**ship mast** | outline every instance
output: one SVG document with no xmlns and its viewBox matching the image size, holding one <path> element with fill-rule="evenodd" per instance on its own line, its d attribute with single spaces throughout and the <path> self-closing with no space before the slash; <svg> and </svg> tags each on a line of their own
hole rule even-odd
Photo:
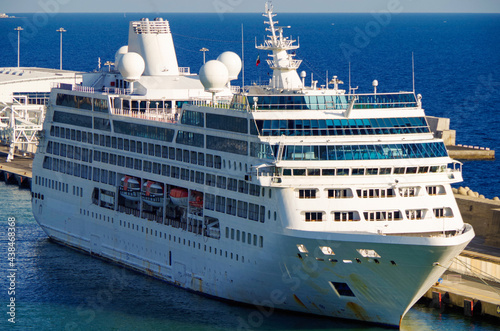
<svg viewBox="0 0 500 331">
<path fill-rule="evenodd" d="M 277 15 L 273 13 L 273 8 L 270 2 L 266 2 L 265 11 L 262 15 L 268 20 L 263 23 L 270 25 L 265 29 L 271 33 L 268 37 L 268 39 L 264 41 L 264 44 L 256 45 L 257 49 L 272 51 L 271 58 L 266 60 L 269 66 L 273 71 L 273 75 L 271 85 L 273 88 L 291 90 L 305 88 L 302 81 L 297 73 L 297 70 L 302 61 L 293 59 L 295 55 L 294 53 L 291 54 L 286 51 L 298 49 L 300 45 L 292 45 L 296 41 L 283 36 L 283 28 L 290 28 L 290 26 L 277 26 L 278 22 L 272 19 Z"/>
</svg>

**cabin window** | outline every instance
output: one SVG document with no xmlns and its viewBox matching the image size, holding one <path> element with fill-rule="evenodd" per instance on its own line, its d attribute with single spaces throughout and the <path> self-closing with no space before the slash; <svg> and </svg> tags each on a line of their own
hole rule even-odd
<svg viewBox="0 0 500 331">
<path fill-rule="evenodd" d="M 315 189 L 302 189 L 300 190 L 299 191 L 299 198 L 302 199 L 314 199 L 316 198 L 316 194 L 317 190 Z"/>
<path fill-rule="evenodd" d="M 328 198 L 330 199 L 335 198 L 333 199 L 348 198 L 352 198 L 353 196 L 352 191 L 349 187 L 348 189 L 329 189 L 328 192 Z"/>
<path fill-rule="evenodd" d="M 395 197 L 395 192 L 393 188 L 390 188 L 386 189 L 360 189 L 356 190 L 359 198 L 380 198 Z"/>
<path fill-rule="evenodd" d="M 238 217 L 245 218 L 249 217 L 248 216 L 248 203 L 244 201 L 238 201 Z"/>
<path fill-rule="evenodd" d="M 333 220 L 336 222 L 347 222 L 358 221 L 360 220 L 359 213 L 356 211 L 339 211 L 333 213 Z"/>
<path fill-rule="evenodd" d="M 418 196 L 419 188 L 417 187 L 400 187 L 399 189 L 399 193 L 401 197 L 413 197 Z"/>
<path fill-rule="evenodd" d="M 323 219 L 323 212 L 305 212 L 305 221 L 308 222 L 321 222 Z"/>
<path fill-rule="evenodd" d="M 322 169 L 322 175 L 325 176 L 335 176 L 335 169 Z"/>
<path fill-rule="evenodd" d="M 391 211 L 371 211 L 365 212 L 363 213 L 366 221 L 397 221 L 402 220 L 402 215 L 400 211 L 398 210 L 395 210 Z"/>
<path fill-rule="evenodd" d="M 453 213 L 451 209 L 452 208 L 435 208 L 437 209 L 433 209 L 434 214 L 436 218 L 442 218 L 453 217 Z"/>
<path fill-rule="evenodd" d="M 445 188 L 441 185 L 437 185 L 439 186 L 427 186 L 426 188 L 428 195 L 445 195 L 446 193 Z"/>
<path fill-rule="evenodd" d="M 406 210 L 406 215 L 409 220 L 419 220 L 425 218 L 425 210 Z"/>
<path fill-rule="evenodd" d="M 237 205 L 237 200 L 235 199 L 227 198 L 226 207 L 226 214 L 232 215 L 234 216 L 236 215 Z"/>
</svg>

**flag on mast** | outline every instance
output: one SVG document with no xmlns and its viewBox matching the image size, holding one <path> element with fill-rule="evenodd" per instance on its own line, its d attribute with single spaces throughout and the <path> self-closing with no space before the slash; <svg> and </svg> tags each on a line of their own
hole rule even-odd
<svg viewBox="0 0 500 331">
<path fill-rule="evenodd" d="M 256 62 L 256 66 L 258 66 L 259 65 L 261 61 L 260 60 L 260 55 L 258 55 Z"/>
</svg>

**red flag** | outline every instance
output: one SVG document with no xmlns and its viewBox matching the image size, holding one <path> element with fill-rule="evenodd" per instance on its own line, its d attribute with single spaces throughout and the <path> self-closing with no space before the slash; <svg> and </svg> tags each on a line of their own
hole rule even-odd
<svg viewBox="0 0 500 331">
<path fill-rule="evenodd" d="M 261 61 L 260 60 L 260 55 L 258 55 L 256 62 L 256 66 L 258 66 L 259 65 Z"/>
</svg>

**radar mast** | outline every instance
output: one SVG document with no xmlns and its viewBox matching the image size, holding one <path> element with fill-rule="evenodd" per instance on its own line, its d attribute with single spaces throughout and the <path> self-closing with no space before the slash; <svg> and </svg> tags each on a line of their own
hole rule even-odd
<svg viewBox="0 0 500 331">
<path fill-rule="evenodd" d="M 294 50 L 299 48 L 299 45 L 294 45 L 295 40 L 283 36 L 283 28 L 290 28 L 290 26 L 276 26 L 279 22 L 274 20 L 273 7 L 271 3 L 267 2 L 265 6 L 265 13 L 262 15 L 268 20 L 263 23 L 270 25 L 265 29 L 271 33 L 262 45 L 256 45 L 257 49 L 265 50 L 273 52 L 269 56 L 272 58 L 265 60 L 273 71 L 273 76 L 271 82 L 272 88 L 291 90 L 304 88 L 303 83 L 298 74 L 297 71 L 302 61 L 294 59 L 295 53 L 288 53 L 289 50 Z"/>
</svg>

